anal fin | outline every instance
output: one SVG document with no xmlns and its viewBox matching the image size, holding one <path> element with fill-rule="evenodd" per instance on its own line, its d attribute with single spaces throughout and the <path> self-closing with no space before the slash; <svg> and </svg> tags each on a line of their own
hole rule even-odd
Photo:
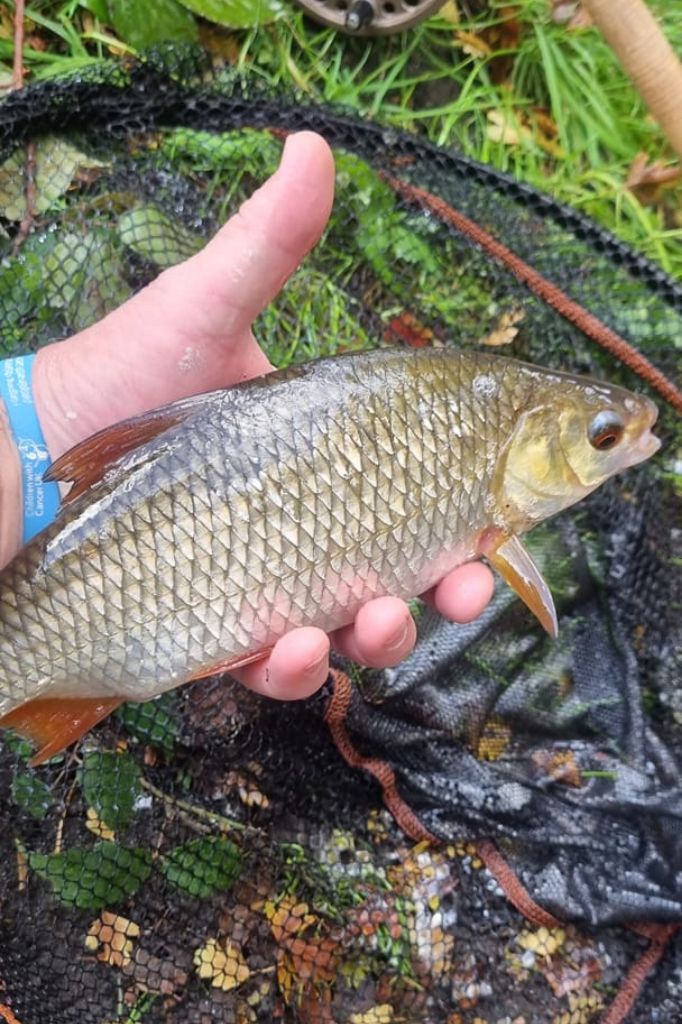
<svg viewBox="0 0 682 1024">
<path fill-rule="evenodd" d="M 538 620 L 549 635 L 553 638 L 558 637 L 558 624 L 556 611 L 552 595 L 543 577 L 520 540 L 516 535 L 506 535 L 491 531 L 491 535 L 481 547 L 481 551 L 506 582 L 516 593 Z"/>
<path fill-rule="evenodd" d="M 215 675 L 225 673 L 229 673 L 237 669 L 244 667 L 264 658 L 270 653 L 271 648 L 269 648 L 239 656 L 202 667 L 189 677 L 187 678 L 186 682 L 194 682 Z"/>
<path fill-rule="evenodd" d="M 81 737 L 123 702 L 118 698 L 103 699 L 93 698 L 41 698 L 29 701 L 0 718 L 0 727 L 13 729 L 37 745 L 39 749 L 30 762 L 31 766 L 39 765 L 64 749 Z"/>
</svg>

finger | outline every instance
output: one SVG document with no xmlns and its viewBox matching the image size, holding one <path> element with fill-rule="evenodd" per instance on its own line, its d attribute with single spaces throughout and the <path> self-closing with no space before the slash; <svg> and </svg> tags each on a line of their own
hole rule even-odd
<svg viewBox="0 0 682 1024">
<path fill-rule="evenodd" d="M 481 562 L 471 562 L 457 568 L 440 582 L 428 596 L 441 615 L 454 622 L 467 623 L 477 618 L 485 609 L 492 597 L 495 583 L 493 575 L 489 568 Z"/>
<path fill-rule="evenodd" d="M 416 626 L 405 603 L 397 598 L 383 597 L 368 602 L 361 608 L 353 624 L 335 632 L 331 638 L 336 649 L 350 659 L 373 668 L 384 668 L 396 665 L 410 653 L 416 641 Z"/>
<path fill-rule="evenodd" d="M 71 444 L 106 425 L 184 396 L 247 379 L 267 371 L 270 365 L 250 333 L 250 323 L 269 302 L 323 232 L 333 201 L 334 166 L 330 148 L 320 136 L 304 131 L 287 139 L 279 169 L 196 256 L 164 272 L 150 285 L 98 324 L 63 342 L 43 348 L 37 356 L 33 380 L 36 405 L 53 458 Z"/>
<path fill-rule="evenodd" d="M 323 685 L 328 676 L 330 643 L 328 637 L 323 631 L 313 627 L 304 627 L 293 631 L 279 640 L 268 658 L 251 664 L 235 672 L 234 677 L 254 691 L 279 700 L 292 700 L 308 697 Z"/>
</svg>

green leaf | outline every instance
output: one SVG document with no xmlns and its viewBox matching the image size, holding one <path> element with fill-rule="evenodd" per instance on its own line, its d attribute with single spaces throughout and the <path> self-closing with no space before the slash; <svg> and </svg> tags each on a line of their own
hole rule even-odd
<svg viewBox="0 0 682 1024">
<path fill-rule="evenodd" d="M 126 703 L 115 713 L 129 733 L 142 742 L 160 748 L 167 754 L 172 754 L 179 729 L 178 721 L 174 715 L 175 703 L 175 694 L 165 693 L 154 700 L 143 703 Z"/>
<path fill-rule="evenodd" d="M 108 0 L 109 20 L 122 40 L 137 49 L 148 47 L 156 43 L 169 40 L 194 42 L 198 40 L 198 30 L 194 18 L 175 0 L 155 0 L 151 3 L 142 3 L 138 0 Z"/>
<path fill-rule="evenodd" d="M 36 775 L 25 772 L 19 772 L 13 777 L 11 792 L 13 802 L 20 807 L 27 811 L 35 818 L 42 819 L 53 802 L 53 798 L 49 787 Z"/>
<path fill-rule="evenodd" d="M 161 869 L 169 882 L 177 888 L 194 897 L 206 898 L 218 891 L 226 891 L 239 877 L 242 870 L 242 855 L 240 850 L 233 842 L 221 837 L 209 837 L 195 840 L 171 850 L 162 860 Z"/>
<path fill-rule="evenodd" d="M 86 803 L 96 810 L 101 820 L 112 829 L 121 828 L 129 824 L 133 817 L 135 801 L 140 791 L 138 766 L 131 756 L 124 753 L 91 751 L 85 754 L 81 771 L 81 783 Z"/>
<path fill-rule="evenodd" d="M 121 216 L 118 222 L 118 228 L 121 241 L 139 255 L 149 260 L 161 268 L 166 268 L 174 265 L 193 255 L 202 246 L 202 240 L 192 233 L 182 225 L 174 222 L 154 206 L 139 206 Z"/>
<path fill-rule="evenodd" d="M 419 266 L 421 273 L 434 273 L 439 265 L 430 244 L 410 227 L 407 214 L 396 207 L 395 194 L 366 162 L 352 154 L 341 152 L 336 154 L 337 184 L 340 192 L 357 217 L 356 242 L 365 257 L 379 277 L 388 284 L 395 281 L 396 261 Z M 344 204 L 340 203 L 339 208 L 344 209 Z"/>
<path fill-rule="evenodd" d="M 229 28 L 250 28 L 266 24 L 286 15 L 287 7 L 282 0 L 181 0 L 182 4 L 191 11 L 211 21 Z"/>
<path fill-rule="evenodd" d="M 100 842 L 90 849 L 74 848 L 58 854 L 28 853 L 29 866 L 49 883 L 54 894 L 62 903 L 69 904 L 81 909 L 96 910 L 111 906 L 134 894 L 152 871 L 152 854 L 144 849 L 120 847 L 111 842 Z"/>
<path fill-rule="evenodd" d="M 241 171 L 247 168 L 254 173 L 271 174 L 276 170 L 281 153 L 281 144 L 267 132 L 250 129 L 241 129 L 223 133 L 189 129 L 183 127 L 170 132 L 162 139 L 161 150 L 172 159 L 185 157 L 191 160 L 193 170 L 220 171 L 234 166 Z"/>
<path fill-rule="evenodd" d="M 56 136 L 47 136 L 38 140 L 35 146 L 35 183 L 36 193 L 35 210 L 39 213 L 45 212 L 66 192 L 78 172 L 87 169 L 105 168 L 107 164 L 83 153 L 67 142 Z M 0 213 L 9 220 L 20 221 L 26 213 L 26 153 L 23 147 L 18 149 L 0 165 Z"/>
<path fill-rule="evenodd" d="M 68 232 L 61 236 L 44 262 L 42 278 L 44 283 L 44 299 L 53 309 L 65 309 L 70 327 L 75 330 L 83 329 L 100 319 L 130 297 L 131 289 L 124 277 L 118 249 L 106 232 L 99 231 L 91 234 Z"/>
<path fill-rule="evenodd" d="M 32 743 L 11 730 L 1 732 L 0 743 L 9 750 L 25 760 L 29 760 L 35 754 L 35 748 Z"/>
<path fill-rule="evenodd" d="M 90 11 L 100 22 L 109 23 L 109 13 L 107 0 L 80 0 L 80 6 Z"/>
</svg>

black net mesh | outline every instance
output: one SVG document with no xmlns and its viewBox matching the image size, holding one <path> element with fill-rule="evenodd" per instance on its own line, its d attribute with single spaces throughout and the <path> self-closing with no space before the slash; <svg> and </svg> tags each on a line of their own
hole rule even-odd
<svg viewBox="0 0 682 1024">
<path fill-rule="evenodd" d="M 583 1024 L 621 1021 L 649 967 L 665 954 L 628 1020 L 671 1024 L 682 1019 L 681 872 L 682 494 L 679 471 L 680 419 L 659 399 L 664 448 L 654 463 L 613 481 L 576 509 L 532 533 L 529 544 L 558 602 L 561 638 L 552 643 L 504 585 L 476 624 L 453 627 L 417 606 L 421 643 L 398 669 L 374 673 L 343 664 L 315 698 L 289 705 L 269 703 L 223 677 L 197 683 L 146 704 L 127 704 L 73 749 L 31 769 L 29 745 L 9 732 L 1 736 L 0 1017 L 25 1024 L 246 1021 L 480 1024 Z M 335 149 L 338 196 L 326 236 L 256 325 L 256 334 L 275 364 L 379 344 L 496 345 L 508 354 L 642 388 L 640 379 L 522 282 L 514 268 L 390 183 L 396 178 L 442 199 L 638 349 L 679 385 L 682 374 L 682 290 L 660 270 L 580 215 L 482 165 L 379 125 L 262 93 L 252 78 L 213 76 L 190 51 L 100 67 L 12 94 L 0 106 L 0 336 L 4 353 L 35 348 L 93 323 L 166 268 L 191 255 L 277 165 L 283 132 L 307 127 L 322 133 Z"/>
</svg>

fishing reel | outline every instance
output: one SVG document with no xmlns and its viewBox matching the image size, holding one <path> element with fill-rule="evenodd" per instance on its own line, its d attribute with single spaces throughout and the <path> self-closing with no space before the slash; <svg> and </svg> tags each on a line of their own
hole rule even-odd
<svg viewBox="0 0 682 1024">
<path fill-rule="evenodd" d="M 445 0 L 296 0 L 297 4 L 306 11 L 309 16 L 322 23 L 350 34 L 366 36 L 373 35 L 385 35 L 406 30 L 437 11 L 443 4 Z"/>
</svg>

